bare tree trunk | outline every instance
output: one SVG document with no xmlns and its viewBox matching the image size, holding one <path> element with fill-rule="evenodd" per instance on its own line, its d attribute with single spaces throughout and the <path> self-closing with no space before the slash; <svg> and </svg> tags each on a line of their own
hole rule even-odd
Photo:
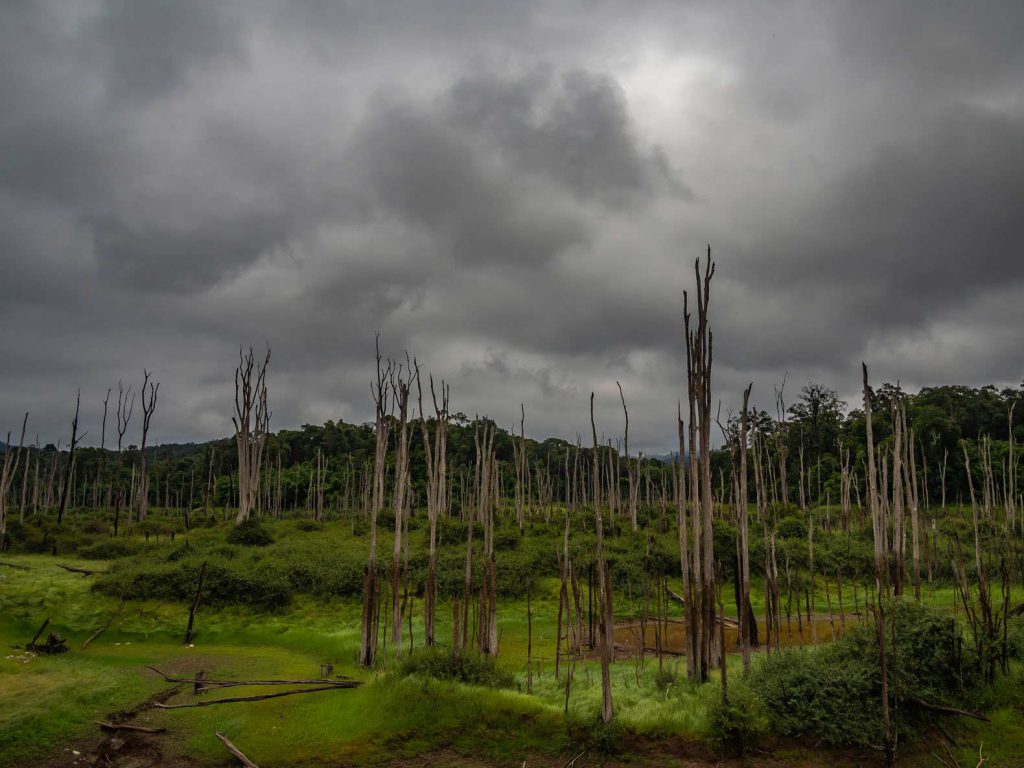
<svg viewBox="0 0 1024 768">
<path fill-rule="evenodd" d="M 607 723 L 612 721 L 614 714 L 610 669 L 611 658 L 614 648 L 612 600 L 603 550 L 603 518 L 600 505 L 595 502 L 596 559 L 598 574 L 598 589 L 600 620 L 600 660 L 602 676 L 602 720 Z M 596 426 L 594 418 L 594 394 L 592 391 L 590 403 L 594 458 L 593 471 L 594 497 L 596 502 L 600 494 L 600 475 Z"/>
<path fill-rule="evenodd" d="M 401 586 L 401 565 L 403 530 L 403 518 L 407 502 L 409 475 L 409 425 L 408 408 L 411 385 L 416 372 L 407 355 L 407 373 L 403 378 L 403 369 L 400 364 L 394 373 L 391 386 L 395 396 L 399 414 L 394 490 L 392 500 L 392 507 L 395 521 L 392 572 L 392 593 L 397 596 L 392 605 L 392 639 L 396 657 L 400 657 L 402 649 L 402 603 L 397 599 Z"/>
<path fill-rule="evenodd" d="M 875 551 L 875 573 L 877 600 L 876 623 L 882 684 L 883 746 L 887 766 L 895 766 L 896 756 L 895 732 L 891 723 L 889 693 L 889 678 L 885 634 L 885 607 L 889 600 L 888 568 L 885 559 L 885 544 L 886 533 L 876 483 L 871 393 L 868 381 L 868 369 L 863 363 L 863 392 L 867 447 L 868 500 L 871 511 Z"/>
<path fill-rule="evenodd" d="M 628 502 L 631 525 L 634 532 L 638 529 L 637 513 L 639 488 L 636 467 L 630 457 L 628 440 L 629 424 L 628 412 L 621 385 L 616 381 L 622 402 L 625 420 L 624 440 L 623 444 L 627 469 L 628 487 Z"/>
<path fill-rule="evenodd" d="M 135 509 L 137 522 L 145 519 L 149 502 L 149 485 L 146 455 L 146 446 L 150 427 L 151 419 L 156 407 L 159 383 L 150 382 L 150 373 L 144 369 L 144 381 L 141 392 L 143 412 L 142 435 L 140 450 L 139 482 L 136 491 L 136 498 Z"/>
<path fill-rule="evenodd" d="M 75 450 L 81 438 L 77 435 L 80 404 L 80 390 L 76 398 L 76 410 L 72 422 L 72 432 L 67 465 L 65 471 L 60 499 L 57 520 L 59 526 L 62 523 L 65 512 L 69 494 L 70 483 L 74 464 L 74 456 Z"/>
<path fill-rule="evenodd" d="M 270 414 L 268 403 L 266 376 L 270 358 L 269 346 L 262 364 L 257 364 L 252 347 L 246 354 L 239 348 L 239 364 L 235 373 L 235 414 L 232 418 L 238 452 L 239 486 L 238 511 L 236 517 L 236 525 L 249 519 L 258 501 L 260 484 L 260 468 L 268 431 Z"/>
<path fill-rule="evenodd" d="M 24 442 L 25 433 L 27 426 L 28 412 L 26 412 L 24 418 L 17 451 L 11 453 L 10 432 L 7 433 L 2 468 L 0 472 L 0 551 L 4 549 L 5 544 L 7 517 L 7 497 L 21 458 Z M 77 424 L 77 408 L 76 411 L 76 418 L 74 423 Z"/>
<path fill-rule="evenodd" d="M 375 432 L 376 440 L 372 502 L 370 510 L 370 549 L 363 582 L 363 599 L 361 622 L 360 667 L 371 668 L 375 665 L 377 645 L 377 621 L 379 614 L 379 576 L 377 566 L 377 519 L 384 502 L 384 482 L 389 424 L 388 420 L 391 391 L 389 383 L 392 367 L 390 359 L 385 368 L 380 354 L 378 334 L 376 346 L 376 377 L 371 389 L 375 405 Z"/>
</svg>

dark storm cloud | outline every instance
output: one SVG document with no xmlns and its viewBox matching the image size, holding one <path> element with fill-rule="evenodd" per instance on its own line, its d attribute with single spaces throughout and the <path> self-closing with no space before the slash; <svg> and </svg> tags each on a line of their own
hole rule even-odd
<svg viewBox="0 0 1024 768">
<path fill-rule="evenodd" d="M 151 0 L 141 3 L 130 0 L 116 0 L 107 4 L 84 32 L 91 44 L 90 52 L 99 59 L 108 102 L 127 102 L 147 101 L 164 96 L 166 92 L 184 85 L 189 77 L 199 75 L 213 61 L 243 55 L 240 37 L 244 21 L 237 17 L 230 20 L 223 11 L 226 6 L 201 0 Z"/>
<path fill-rule="evenodd" d="M 273 345 L 272 396 L 276 427 L 334 418 L 367 419 L 374 331 L 391 355 L 408 350 L 452 384 L 455 408 L 513 421 L 525 402 L 528 432 L 570 436 L 588 424 L 588 394 L 597 391 L 601 432 L 621 430 L 616 379 L 624 384 L 637 446 L 662 451 L 672 444 L 674 403 L 681 395 L 681 291 L 692 284 L 692 261 L 710 241 L 719 264 L 712 302 L 718 392 L 726 410 L 751 378 L 763 406 L 787 370 L 792 389 L 812 377 L 849 395 L 862 357 L 909 386 L 950 381 L 1011 383 L 1024 376 L 1021 322 L 1024 161 L 1024 7 L 1015 3 L 693 5 L 439 0 L 430 3 L 17 2 L 0 6 L 0 353 L 0 429 L 31 409 L 30 431 L 55 441 L 66 428 L 68 405 L 81 385 L 85 420 L 96 420 L 105 389 L 150 367 L 163 382 L 158 439 L 206 438 L 229 430 L 232 364 L 239 344 Z"/>
</svg>

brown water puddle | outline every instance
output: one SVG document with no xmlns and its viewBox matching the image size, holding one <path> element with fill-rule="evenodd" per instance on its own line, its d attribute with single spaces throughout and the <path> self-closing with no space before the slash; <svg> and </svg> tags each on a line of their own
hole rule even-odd
<svg viewBox="0 0 1024 768">
<path fill-rule="evenodd" d="M 847 612 L 844 620 L 837 614 L 831 620 L 827 615 L 815 614 L 810 621 L 803 615 L 798 623 L 795 614 L 789 622 L 784 618 L 779 629 L 779 645 L 783 647 L 800 646 L 830 642 L 842 635 L 845 627 L 851 627 L 863 618 Z M 663 622 L 659 629 L 653 620 L 647 620 L 644 632 L 644 643 L 647 653 L 656 653 L 658 648 L 669 655 L 685 655 L 686 635 L 686 621 L 679 619 L 670 619 L 667 623 Z M 616 624 L 614 631 L 616 656 L 630 658 L 638 656 L 641 650 L 641 624 L 638 620 Z M 725 627 L 725 642 L 729 653 L 740 653 L 738 626 L 728 621 Z M 758 630 L 758 639 L 760 643 L 755 649 L 763 649 L 767 640 L 764 619 L 759 617 Z"/>
</svg>

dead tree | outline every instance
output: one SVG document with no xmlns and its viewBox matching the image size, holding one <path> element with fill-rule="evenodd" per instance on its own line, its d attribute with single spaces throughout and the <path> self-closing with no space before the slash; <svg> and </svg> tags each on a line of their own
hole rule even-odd
<svg viewBox="0 0 1024 768">
<path fill-rule="evenodd" d="M 415 365 L 422 435 L 427 473 L 427 506 L 429 526 L 428 571 L 424 597 L 424 621 L 425 643 L 428 648 L 433 647 L 435 641 L 437 530 L 437 518 L 447 510 L 447 431 L 449 415 L 449 387 L 441 381 L 441 399 L 439 404 L 432 376 L 430 380 L 431 392 L 435 412 L 433 442 L 431 438 L 428 423 L 423 407 L 423 397 L 418 365 Z"/>
<path fill-rule="evenodd" d="M 144 381 L 141 392 L 141 400 L 143 411 L 142 434 L 140 450 L 140 458 L 139 481 L 136 493 L 136 518 L 138 522 L 145 519 L 149 502 L 149 483 L 147 470 L 146 449 L 151 420 L 156 407 L 159 383 L 150 381 L 150 373 L 144 369 Z"/>
<path fill-rule="evenodd" d="M 239 524 L 249 519 L 257 504 L 260 484 L 262 459 L 268 432 L 270 415 L 266 377 L 271 353 L 269 345 L 262 363 L 257 363 L 252 346 L 246 353 L 239 349 L 239 363 L 235 373 L 235 413 L 232 418 L 238 454 L 238 510 L 235 523 Z"/>
<path fill-rule="evenodd" d="M 690 429 L 691 499 L 694 512 L 693 575 L 697 590 L 699 622 L 688 630 L 693 632 L 696 646 L 695 675 L 701 683 L 708 679 L 709 667 L 713 665 L 712 653 L 716 650 L 714 639 L 715 589 L 712 516 L 714 504 L 710 470 L 712 338 L 708 318 L 710 286 L 716 268 L 710 257 L 710 245 L 702 274 L 699 258 L 694 265 L 697 287 L 697 327 L 691 330 L 688 293 L 684 291 L 684 328 L 686 336 L 687 375 L 687 392 L 690 405 Z"/>
<path fill-rule="evenodd" d="M 891 720 L 890 709 L 889 678 L 885 628 L 885 610 L 891 599 L 891 593 L 885 543 L 886 535 L 884 516 L 878 493 L 875 463 L 875 449 L 873 433 L 871 392 L 866 364 L 862 363 L 863 377 L 863 393 L 867 447 L 868 502 L 871 512 L 874 543 L 876 591 L 877 603 L 875 613 L 881 675 L 883 728 L 883 746 L 887 766 L 895 766 L 896 756 L 896 733 Z"/>
<path fill-rule="evenodd" d="M 28 412 L 26 412 L 23 419 L 23 424 L 17 450 L 12 453 L 10 438 L 10 432 L 8 432 L 4 447 L 4 455 L 2 467 L 0 471 L 0 552 L 5 544 L 7 516 L 7 497 L 21 458 L 27 424 Z"/>
<path fill-rule="evenodd" d="M 637 475 L 637 469 L 630 457 L 628 440 L 629 424 L 628 412 L 621 384 L 616 382 L 618 387 L 623 408 L 625 422 L 623 446 L 627 470 L 628 490 L 628 505 L 632 529 L 635 533 L 638 528 L 638 501 L 639 487 Z"/>
<path fill-rule="evenodd" d="M 386 459 L 389 428 L 389 416 L 391 400 L 390 380 L 393 366 L 390 360 L 384 365 L 380 354 L 378 333 L 376 344 L 376 377 L 371 386 L 371 392 L 375 405 L 375 455 L 372 500 L 370 511 L 370 549 L 363 582 L 363 601 L 361 617 L 361 640 L 359 662 L 361 667 L 372 668 L 376 661 L 378 604 L 380 588 L 377 561 L 377 519 L 384 502 Z"/>
<path fill-rule="evenodd" d="M 419 373 L 409 361 L 407 356 L 407 363 L 404 370 L 401 365 L 394 369 L 391 384 L 399 414 L 394 485 L 392 500 L 392 507 L 394 514 L 394 540 L 392 570 L 392 640 L 397 658 L 401 656 L 402 628 L 402 603 L 398 597 L 403 580 L 402 561 L 403 516 L 406 510 L 409 480 L 409 399 L 412 381 Z"/>
<path fill-rule="evenodd" d="M 104 477 L 105 463 L 105 435 L 109 398 L 113 388 L 108 388 L 103 404 L 103 412 L 101 426 L 101 441 L 99 459 L 97 463 L 97 471 L 93 494 L 93 504 L 94 508 L 100 507 L 100 491 Z"/>
<path fill-rule="evenodd" d="M 74 453 L 82 437 L 78 435 L 78 422 L 80 406 L 80 389 L 76 397 L 76 409 L 75 414 L 72 420 L 72 431 L 67 464 L 65 471 L 59 505 L 57 521 L 59 526 L 62 523 L 67 504 L 74 462 Z"/>
<path fill-rule="evenodd" d="M 686 432 L 681 412 L 681 404 L 677 403 L 677 418 L 679 449 L 677 472 L 677 513 L 678 535 L 687 631 L 686 652 L 687 676 L 693 680 L 696 676 L 696 610 L 694 596 L 694 582 L 690 575 L 692 570 L 688 538 L 687 507 L 687 484 L 686 480 L 687 466 L 684 461 Z"/>
<path fill-rule="evenodd" d="M 611 722 L 614 714 L 611 682 L 610 665 L 614 648 L 614 634 L 611 590 L 603 548 L 603 519 L 601 507 L 597 502 L 600 497 L 600 468 L 598 459 L 598 444 L 594 411 L 594 394 L 592 391 L 590 401 L 590 410 L 593 440 L 593 477 L 595 506 L 596 560 L 598 575 L 598 598 L 600 642 L 600 660 L 602 676 L 602 720 L 606 723 Z"/>
<path fill-rule="evenodd" d="M 130 422 L 134 408 L 135 396 L 130 387 L 126 390 L 119 379 L 118 386 L 119 392 L 116 419 L 118 437 L 117 446 L 117 454 L 118 476 L 120 477 L 123 461 L 123 440 Z M 118 534 L 120 511 L 126 502 L 125 491 L 119 481 L 115 503 L 114 536 Z"/>
<path fill-rule="evenodd" d="M 750 606 L 750 578 L 749 545 L 747 456 L 748 424 L 748 411 L 749 399 L 752 389 L 752 382 L 744 392 L 740 424 L 739 448 L 740 460 L 737 499 L 740 547 L 739 558 L 740 604 L 738 615 L 745 673 L 750 671 L 751 624 L 752 610 Z M 722 647 L 723 657 L 726 650 Z"/>
</svg>

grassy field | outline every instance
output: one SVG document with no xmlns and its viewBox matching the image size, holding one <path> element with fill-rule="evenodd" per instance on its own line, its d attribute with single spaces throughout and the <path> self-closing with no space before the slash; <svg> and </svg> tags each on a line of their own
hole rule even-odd
<svg viewBox="0 0 1024 768">
<path fill-rule="evenodd" d="M 513 687 L 501 690 L 399 673 L 392 647 L 383 652 L 381 669 L 369 674 L 354 667 L 359 639 L 359 601 L 353 597 L 326 598 L 297 594 L 285 608 L 265 612 L 238 605 L 200 605 L 193 645 L 182 644 L 188 605 L 183 601 L 123 600 L 93 587 L 104 575 L 84 576 L 58 568 L 57 563 L 102 571 L 116 566 L 118 560 L 89 560 L 41 554 L 8 556 L 0 570 L 0 740 L 0 766 L 72 764 L 74 749 L 86 754 L 100 738 L 95 722 L 138 709 L 131 722 L 168 728 L 158 740 L 165 760 L 178 759 L 197 765 L 229 765 L 231 759 L 213 733 L 221 731 L 261 766 L 308 765 L 398 765 L 422 755 L 450 763 L 508 765 L 562 765 L 583 752 L 579 765 L 604 760 L 602 752 L 619 752 L 617 759 L 642 764 L 714 764 L 708 715 L 721 692 L 717 681 L 698 687 L 679 675 L 681 660 L 619 660 L 613 667 L 617 730 L 608 734 L 594 725 L 601 695 L 599 666 L 588 659 L 575 665 L 567 715 L 564 675 L 556 681 L 553 661 L 558 582 L 538 577 L 532 589 L 533 693 L 527 695 L 527 605 L 522 597 L 499 599 L 500 669 L 515 676 Z M 366 682 L 362 687 L 255 702 L 170 711 L 138 707 L 172 687 L 145 665 L 187 677 L 202 669 L 210 676 L 252 679 L 318 677 L 323 663 Z M 1024 674 L 1018 666 L 985 696 L 988 722 L 949 717 L 942 724 L 958 745 L 952 750 L 962 765 L 975 765 L 980 743 L 992 766 L 1024 766 Z M 878 761 L 873 753 L 770 738 L 748 764 L 851 765 Z M 276 535 L 298 547 L 310 540 L 328 541 L 339 560 L 363 560 L 365 541 L 351 536 L 347 523 L 339 522 L 307 532 L 282 524 Z M 51 618 L 50 629 L 67 638 L 71 652 L 46 658 L 11 648 L 26 643 L 45 618 Z M 902 765 L 939 765 L 930 753 L 939 747 L 925 737 L 903 747 Z M 135 562 L 159 561 L 182 542 L 139 538 Z M 926 591 L 926 602 L 949 610 L 955 598 L 949 585 Z M 444 643 L 451 637 L 451 604 L 439 605 L 437 638 Z M 422 605 L 413 603 L 414 654 L 422 652 Z M 220 526 L 191 533 L 194 544 L 222 540 L 226 529 Z M 617 619 L 628 619 L 639 605 L 617 593 Z M 110 629 L 83 651 L 82 642 L 113 615 Z M 739 655 L 729 657 L 730 680 L 742 687 Z M 759 616 L 763 611 L 763 590 L 756 584 L 752 594 Z M 853 609 L 853 585 L 844 584 L 844 605 Z M 824 589 L 819 587 L 814 611 L 826 612 Z M 186 686 L 170 702 L 194 701 Z"/>
</svg>

